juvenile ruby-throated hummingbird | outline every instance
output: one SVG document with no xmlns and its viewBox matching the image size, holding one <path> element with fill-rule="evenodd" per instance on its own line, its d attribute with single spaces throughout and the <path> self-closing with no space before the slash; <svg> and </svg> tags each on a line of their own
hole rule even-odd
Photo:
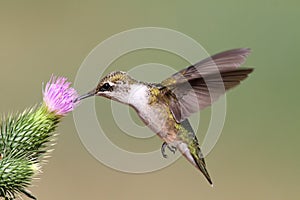
<svg viewBox="0 0 300 200">
<path fill-rule="evenodd" d="M 125 72 L 118 71 L 110 73 L 100 80 L 96 88 L 86 94 L 79 97 L 77 101 L 93 96 L 102 96 L 128 105 L 134 108 L 142 120 L 148 127 L 162 138 L 163 142 L 161 149 L 163 156 L 166 157 L 165 148 L 167 147 L 174 153 L 177 148 L 187 159 L 191 163 L 202 172 L 212 186 L 212 181 L 206 168 L 206 164 L 202 155 L 197 138 L 187 118 L 194 113 L 209 106 L 221 96 L 226 91 L 236 86 L 243 80 L 254 70 L 250 68 L 239 68 L 244 62 L 246 58 L 250 53 L 250 49 L 243 48 L 226 51 L 205 59 L 174 74 L 170 77 L 160 83 L 148 83 L 136 80 L 131 77 Z"/>
</svg>

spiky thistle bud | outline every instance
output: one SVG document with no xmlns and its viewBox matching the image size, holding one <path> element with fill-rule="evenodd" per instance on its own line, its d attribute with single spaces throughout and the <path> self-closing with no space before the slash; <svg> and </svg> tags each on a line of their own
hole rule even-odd
<svg viewBox="0 0 300 200">
<path fill-rule="evenodd" d="M 74 104 L 74 100 L 78 97 L 77 91 L 70 87 L 71 83 L 64 77 L 56 77 L 52 76 L 50 80 L 43 89 L 43 101 L 40 105 L 24 111 L 23 113 L 2 118 L 0 122 L 0 198 L 2 197 L 6 200 L 14 199 L 22 193 L 33 199 L 36 199 L 27 190 L 27 188 L 36 174 L 40 172 L 40 165 L 43 160 L 43 156 L 48 152 L 51 141 L 58 124 L 63 116 L 72 111 L 78 102 Z"/>
</svg>

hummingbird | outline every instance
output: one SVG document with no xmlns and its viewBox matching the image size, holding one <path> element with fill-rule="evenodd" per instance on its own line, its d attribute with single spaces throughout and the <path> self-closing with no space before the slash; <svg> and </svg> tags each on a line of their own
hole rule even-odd
<svg viewBox="0 0 300 200">
<path fill-rule="evenodd" d="M 206 165 L 198 140 L 194 131 L 188 120 L 189 116 L 209 106 L 228 90 L 240 84 L 253 70 L 252 68 L 238 68 L 245 62 L 246 58 L 251 52 L 249 48 L 241 48 L 239 49 L 234 49 L 222 52 L 207 58 L 176 73 L 159 83 L 151 83 L 137 80 L 131 77 L 128 73 L 121 71 L 115 71 L 110 73 L 101 79 L 95 88 L 89 92 L 77 98 L 75 101 L 79 101 L 92 96 L 101 96 L 131 106 L 145 124 L 163 140 L 161 151 L 162 155 L 166 158 L 165 149 L 167 148 L 174 153 L 178 149 L 186 158 L 191 164 L 201 171 L 211 186 L 213 186 L 212 180 L 207 170 Z"/>
</svg>

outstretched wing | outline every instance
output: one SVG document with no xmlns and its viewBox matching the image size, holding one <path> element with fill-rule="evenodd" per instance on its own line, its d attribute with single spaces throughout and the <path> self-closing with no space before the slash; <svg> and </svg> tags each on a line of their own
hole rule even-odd
<svg viewBox="0 0 300 200">
<path fill-rule="evenodd" d="M 235 87 L 251 73 L 254 69 L 246 68 L 237 68 L 244 63 L 246 58 L 250 53 L 250 49 L 246 49 L 237 49 L 226 51 L 205 59 L 176 73 L 166 80 L 162 81 L 162 89 L 165 94 L 169 96 L 170 109 L 177 122 L 181 122 L 192 114 L 211 105 L 216 100 L 229 89 Z"/>
</svg>

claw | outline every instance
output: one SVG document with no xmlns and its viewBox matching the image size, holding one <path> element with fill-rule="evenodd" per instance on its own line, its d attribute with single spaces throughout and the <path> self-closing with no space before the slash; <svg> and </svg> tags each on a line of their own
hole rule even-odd
<svg viewBox="0 0 300 200">
<path fill-rule="evenodd" d="M 169 157 L 165 154 L 165 148 L 169 145 L 165 142 L 164 141 L 161 147 L 161 152 L 163 157 L 165 158 Z"/>
<path fill-rule="evenodd" d="M 161 149 L 162 156 L 165 158 L 167 158 L 168 157 L 165 152 L 165 148 L 167 147 L 174 155 L 177 149 L 176 147 L 168 144 L 169 143 L 163 142 Z"/>
<path fill-rule="evenodd" d="M 167 145 L 168 148 L 174 155 L 177 149 L 175 146 L 173 146 Z"/>
</svg>

